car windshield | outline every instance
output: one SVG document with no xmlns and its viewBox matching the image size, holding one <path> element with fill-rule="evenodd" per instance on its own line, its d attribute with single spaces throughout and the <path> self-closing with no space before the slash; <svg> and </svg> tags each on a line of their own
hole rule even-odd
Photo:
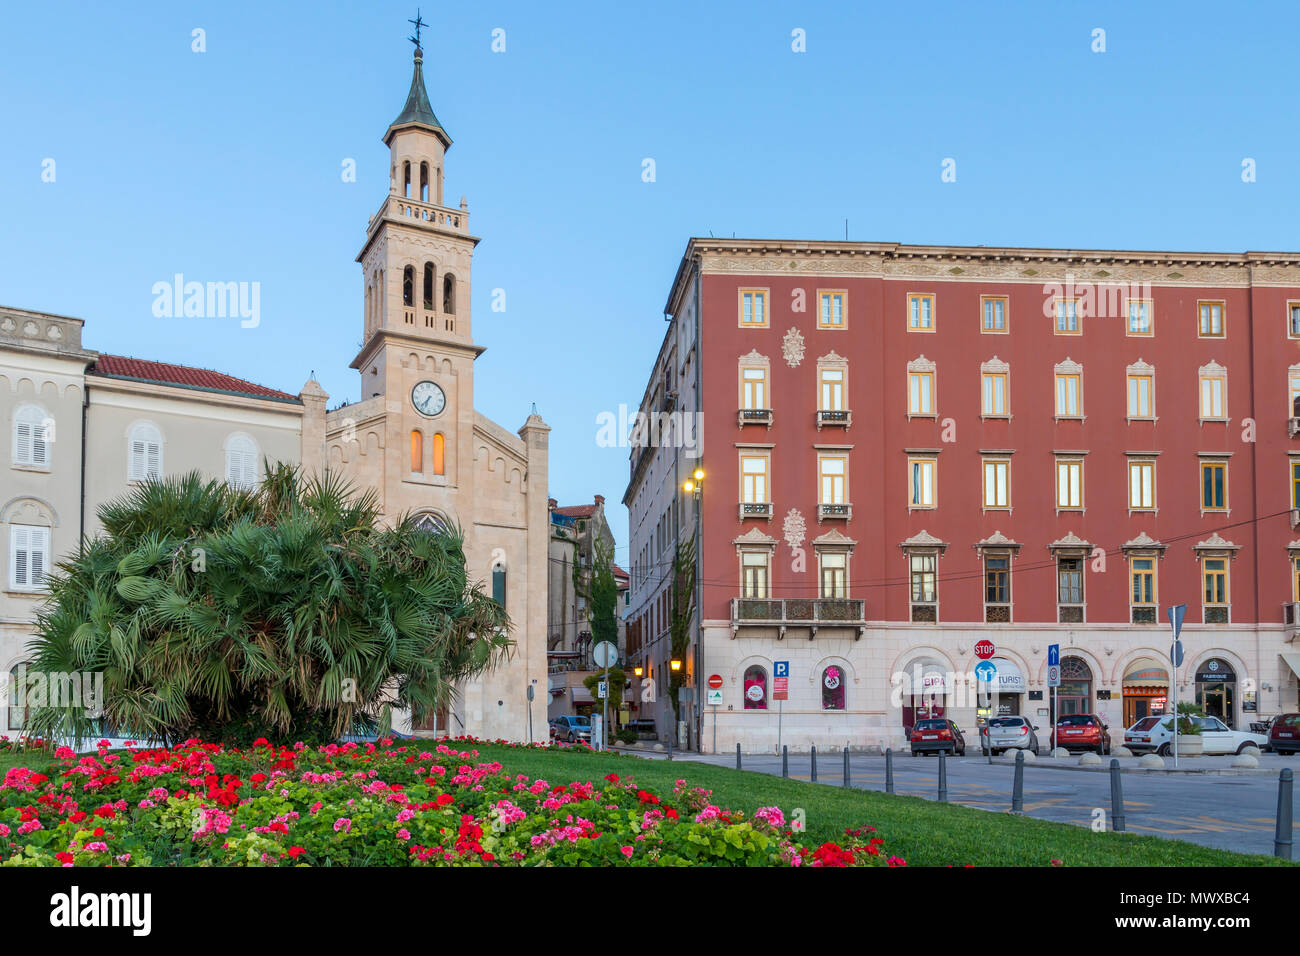
<svg viewBox="0 0 1300 956">
<path fill-rule="evenodd" d="M 576 717 L 572 717 L 567 719 L 571 726 L 582 728 L 590 725 L 588 718 Z"/>
<path fill-rule="evenodd" d="M 947 724 L 946 720 L 940 719 L 924 719 L 919 721 L 915 724 L 916 729 L 925 730 L 935 730 L 945 728 Z"/>
<path fill-rule="evenodd" d="M 1059 726 L 1091 726 L 1094 722 L 1094 718 L 1088 715 L 1069 715 L 1059 718 Z"/>
<path fill-rule="evenodd" d="M 989 720 L 989 726 L 996 728 L 1013 728 L 1023 726 L 1025 722 L 1023 718 L 1017 717 L 1000 717 Z"/>
<path fill-rule="evenodd" d="M 1144 731 L 1152 729 L 1157 725 L 1162 718 L 1158 716 L 1148 716 L 1140 720 L 1129 729 L 1132 731 Z"/>
</svg>

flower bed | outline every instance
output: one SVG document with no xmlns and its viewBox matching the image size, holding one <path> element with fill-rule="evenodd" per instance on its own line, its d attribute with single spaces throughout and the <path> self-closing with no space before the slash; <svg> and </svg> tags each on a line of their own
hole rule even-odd
<svg viewBox="0 0 1300 956">
<path fill-rule="evenodd" d="M 105 741 L 97 753 L 79 756 L 65 746 L 54 753 L 55 766 L 46 773 L 12 767 L 0 785 L 0 866 L 223 865 L 539 865 L 902 866 L 870 827 L 847 831 L 841 843 L 805 844 L 778 807 L 762 807 L 751 816 L 712 804 L 709 792 L 678 781 L 671 794 L 651 792 L 612 772 L 602 780 L 555 785 L 512 772 L 498 762 L 482 762 L 471 744 L 383 740 L 377 744 L 276 747 L 260 741 L 246 752 L 191 740 L 173 749 L 129 749 L 113 754 Z"/>
</svg>

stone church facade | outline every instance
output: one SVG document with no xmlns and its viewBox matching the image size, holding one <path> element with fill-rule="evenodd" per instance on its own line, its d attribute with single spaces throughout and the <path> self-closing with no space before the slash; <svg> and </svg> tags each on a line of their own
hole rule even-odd
<svg viewBox="0 0 1300 956">
<path fill-rule="evenodd" d="M 462 531 L 469 573 L 504 604 L 513 622 L 514 653 L 481 679 L 460 687 L 458 698 L 434 721 L 413 729 L 406 714 L 395 714 L 394 730 L 524 740 L 546 737 L 546 639 L 548 540 L 548 426 L 534 413 L 516 433 L 491 421 L 474 409 L 474 361 L 485 350 L 472 339 L 470 296 L 473 251 L 479 239 L 469 233 L 466 201 L 454 208 L 443 205 L 444 157 L 452 142 L 429 105 L 418 47 L 407 104 L 383 137 L 390 151 L 390 190 L 370 222 L 358 259 L 363 271 L 363 345 L 351 364 L 362 380 L 361 401 L 327 411 L 327 393 L 312 379 L 295 395 L 208 370 L 105 354 L 83 347 L 81 319 L 0 307 L 0 416 L 10 436 L 9 461 L 0 467 L 0 679 L 22 670 L 44 588 L 42 578 L 87 535 L 97 533 L 96 508 L 142 480 L 195 470 L 236 483 L 255 481 L 266 459 L 343 472 L 357 488 L 373 488 L 388 520 L 412 513 L 430 530 L 455 527 Z M 21 734 L 25 715 L 16 707 L 0 707 L 0 734 Z"/>
</svg>

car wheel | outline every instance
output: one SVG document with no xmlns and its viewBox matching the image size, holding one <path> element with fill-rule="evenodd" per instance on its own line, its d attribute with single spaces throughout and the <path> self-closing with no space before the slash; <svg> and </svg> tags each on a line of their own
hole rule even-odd
<svg viewBox="0 0 1300 956">
<path fill-rule="evenodd" d="M 1160 756 L 1169 756 L 1171 752 L 1171 748 L 1169 743 L 1162 743 L 1157 749 L 1156 753 Z"/>
</svg>

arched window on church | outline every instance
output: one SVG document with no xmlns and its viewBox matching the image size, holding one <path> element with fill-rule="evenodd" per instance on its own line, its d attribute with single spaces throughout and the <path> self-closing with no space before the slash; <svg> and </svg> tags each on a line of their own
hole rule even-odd
<svg viewBox="0 0 1300 956">
<path fill-rule="evenodd" d="M 411 176 L 411 163 L 408 161 L 404 163 L 404 190 L 403 194 L 405 198 L 411 198 L 411 187 L 412 183 Z"/>
<path fill-rule="evenodd" d="M 425 310 L 433 311 L 435 303 L 434 299 L 435 281 L 435 266 L 430 262 L 425 262 L 423 272 L 423 306 Z"/>
<path fill-rule="evenodd" d="M 427 162 L 422 162 L 420 168 L 420 199 L 424 202 L 430 202 L 430 197 L 429 166 Z"/>
<path fill-rule="evenodd" d="M 433 474 L 438 475 L 444 475 L 445 440 L 443 433 L 436 433 L 433 437 Z"/>
<path fill-rule="evenodd" d="M 419 516 L 415 521 L 415 529 L 434 534 L 448 534 L 450 530 L 446 520 L 440 515 L 433 513 L 426 513 Z"/>
<path fill-rule="evenodd" d="M 450 273 L 444 274 L 443 289 L 443 312 L 448 315 L 455 315 L 455 279 Z"/>
<path fill-rule="evenodd" d="M 411 431 L 410 440 L 411 466 L 412 473 L 418 474 L 423 472 L 423 436 L 419 428 Z"/>
<path fill-rule="evenodd" d="M 413 267 L 408 265 L 403 269 L 403 298 L 404 306 L 409 307 L 413 306 L 414 298 L 414 291 L 415 271 Z"/>
</svg>

